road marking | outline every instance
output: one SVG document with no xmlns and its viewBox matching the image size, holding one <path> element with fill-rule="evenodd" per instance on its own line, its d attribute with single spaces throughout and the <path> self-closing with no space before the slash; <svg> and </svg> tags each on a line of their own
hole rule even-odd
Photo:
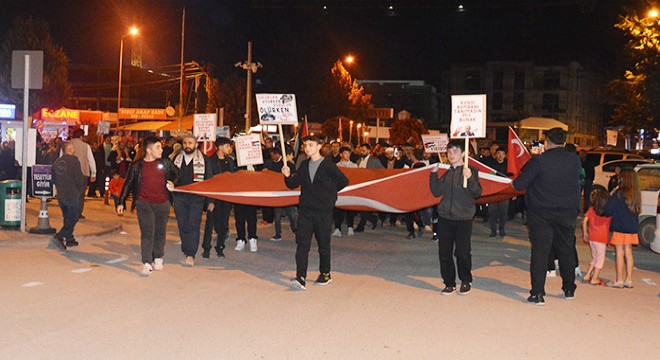
<svg viewBox="0 0 660 360">
<path fill-rule="evenodd" d="M 27 288 L 39 286 L 45 284 L 41 282 L 28 282 L 30 283 L 23 284 L 22 287 L 26 287 Z"/>
<path fill-rule="evenodd" d="M 127 235 L 129 233 L 125 231 L 120 231 L 120 234 L 125 235 Z"/>
<path fill-rule="evenodd" d="M 519 250 L 511 248 L 507 248 L 506 250 L 508 251 L 519 252 Z"/>
<path fill-rule="evenodd" d="M 121 258 L 114 259 L 104 262 L 107 264 L 114 264 L 123 262 L 129 259 L 125 257 L 121 257 Z"/>
<path fill-rule="evenodd" d="M 91 271 L 91 269 L 89 268 L 81 268 L 73 270 L 70 272 L 77 273 L 83 273 Z"/>
<path fill-rule="evenodd" d="M 648 278 L 644 278 L 641 280 L 647 284 L 647 285 L 656 286 L 657 284 L 652 279 Z"/>
</svg>

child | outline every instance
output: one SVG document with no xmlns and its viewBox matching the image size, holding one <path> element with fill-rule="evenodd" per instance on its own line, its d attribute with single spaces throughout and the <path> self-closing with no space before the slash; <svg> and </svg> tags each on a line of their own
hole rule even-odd
<svg viewBox="0 0 660 360">
<path fill-rule="evenodd" d="M 119 204 L 118 202 L 119 196 L 120 198 L 121 191 L 126 180 L 120 176 L 118 170 L 112 168 L 111 174 L 112 178 L 109 183 L 108 187 L 108 191 L 114 202 L 115 210 Z"/>
<path fill-rule="evenodd" d="M 621 169 L 619 176 L 619 184 L 608 201 L 605 207 L 604 214 L 612 217 L 610 228 L 612 235 L 611 244 L 615 245 L 616 261 L 616 280 L 607 285 L 616 288 L 633 288 L 632 273 L 634 265 L 632 250 L 632 245 L 637 245 L 639 242 L 637 234 L 638 232 L 638 215 L 641 209 L 641 194 L 637 174 L 633 169 Z M 625 267 L 625 279 L 624 276 L 624 265 Z"/>
<path fill-rule="evenodd" d="M 593 285 L 605 285 L 605 282 L 599 279 L 599 275 L 604 263 L 607 244 L 609 240 L 609 230 L 611 218 L 602 215 L 609 196 L 608 192 L 595 190 L 592 194 L 591 199 L 591 206 L 585 214 L 582 226 L 583 232 L 583 242 L 590 245 L 592 257 L 592 260 L 583 280 Z"/>
</svg>

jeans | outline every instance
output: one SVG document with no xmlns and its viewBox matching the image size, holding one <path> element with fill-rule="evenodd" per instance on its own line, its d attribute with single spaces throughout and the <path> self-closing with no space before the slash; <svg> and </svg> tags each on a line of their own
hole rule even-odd
<svg viewBox="0 0 660 360">
<path fill-rule="evenodd" d="M 205 202 L 205 198 L 200 196 L 178 193 L 174 193 L 174 208 L 180 235 L 182 252 L 187 256 L 195 257 L 199 247 L 200 229 L 202 214 Z"/>
<path fill-rule="evenodd" d="M 445 286 L 456 287 L 456 266 L 458 270 L 458 276 L 462 283 L 471 283 L 473 279 L 471 272 L 471 242 L 472 220 L 453 220 L 438 218 L 438 225 L 439 247 L 439 256 L 441 275 L 443 279 Z M 457 257 L 455 265 L 453 256 Z"/>
<path fill-rule="evenodd" d="M 220 250 L 225 248 L 226 235 L 228 230 L 228 222 L 232 204 L 224 201 L 218 201 L 212 212 L 207 212 L 202 247 L 205 251 L 210 251 L 212 244 L 212 234 L 214 229 L 217 236 L 217 244 L 216 249 Z"/>
<path fill-rule="evenodd" d="M 331 269 L 331 249 L 330 244 L 333 221 L 330 210 L 324 212 L 320 211 L 313 212 L 301 210 L 298 220 L 298 228 L 296 234 L 296 243 L 297 245 L 295 257 L 296 261 L 296 277 L 302 278 L 306 278 L 307 274 L 309 250 L 310 251 L 312 235 L 314 235 L 317 241 L 319 257 L 320 256 L 319 273 L 330 273 Z"/>
<path fill-rule="evenodd" d="M 548 260 L 550 251 L 554 248 L 560 263 L 560 272 L 562 279 L 562 291 L 574 291 L 576 287 L 575 280 L 575 269 L 576 265 L 575 254 L 575 241 L 576 213 L 569 212 L 565 213 L 554 213 L 534 211 L 529 211 L 527 221 L 531 243 L 531 259 L 530 263 L 531 285 L 530 295 L 545 295 L 545 290 L 546 272 L 548 268 Z"/>
<path fill-rule="evenodd" d="M 274 217 L 275 237 L 281 237 L 281 219 L 283 214 L 286 213 L 288 219 L 290 223 L 291 229 L 294 233 L 297 231 L 297 221 L 298 215 L 296 206 L 291 206 L 287 207 L 282 207 L 274 208 Z"/>
<path fill-rule="evenodd" d="M 499 202 L 489 203 L 488 207 L 489 211 L 489 220 L 491 232 L 495 233 L 498 229 L 503 230 L 505 226 L 508 216 L 509 200 L 505 200 Z"/>
<path fill-rule="evenodd" d="M 70 241 L 74 240 L 74 236 L 73 234 L 74 228 L 79 219 L 82 210 L 81 201 L 78 197 L 77 199 L 58 199 L 58 202 L 63 215 L 63 226 L 60 230 L 56 235 L 58 238 L 63 239 Z"/>
<path fill-rule="evenodd" d="M 161 203 L 154 203 L 142 200 L 136 200 L 137 217 L 141 234 L 141 257 L 143 263 L 152 263 L 155 258 L 164 258 L 164 251 L 166 235 L 166 228 L 170 209 L 170 205 L 169 201 Z"/>
<path fill-rule="evenodd" d="M 235 218 L 235 222 L 237 233 L 237 240 L 257 239 L 256 229 L 257 225 L 257 207 L 248 205 L 238 204 L 234 204 Z M 247 239 L 246 236 L 246 224 L 247 226 Z"/>
</svg>

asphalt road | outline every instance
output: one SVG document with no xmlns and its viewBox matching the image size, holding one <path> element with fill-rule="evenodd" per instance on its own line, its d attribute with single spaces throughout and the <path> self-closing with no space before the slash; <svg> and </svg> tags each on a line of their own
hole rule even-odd
<svg viewBox="0 0 660 360">
<path fill-rule="evenodd" d="M 488 239 L 486 226 L 476 219 L 473 238 L 474 288 L 468 296 L 442 296 L 436 246 L 428 234 L 417 240 L 406 240 L 404 229 L 379 229 L 352 237 L 333 238 L 333 283 L 325 287 L 309 285 L 306 291 L 291 291 L 287 285 L 295 270 L 293 236 L 285 230 L 283 242 L 260 240 L 258 253 L 233 251 L 233 239 L 228 241 L 227 258 L 198 259 L 195 268 L 183 268 L 174 219 L 168 226 L 165 269 L 147 278 L 139 276 L 139 234 L 133 214 L 121 219 L 125 233 L 83 238 L 79 247 L 65 254 L 48 247 L 45 241 L 0 247 L 0 320 L 0 358 L 5 359 L 474 359 L 641 359 L 656 357 L 660 350 L 660 256 L 643 249 L 636 249 L 635 288 L 622 290 L 578 284 L 575 301 L 562 299 L 560 278 L 548 278 L 545 308 L 526 303 L 529 287 L 529 251 L 526 232 L 519 219 L 510 222 L 506 239 Z M 315 245 L 310 253 L 309 279 L 317 276 L 318 258 Z M 583 271 L 587 267 L 588 249 L 580 243 L 578 247 Z M 603 276 L 611 280 L 614 266 L 609 253 Z M 258 234 L 265 239 L 272 235 L 272 227 L 259 226 Z"/>
</svg>

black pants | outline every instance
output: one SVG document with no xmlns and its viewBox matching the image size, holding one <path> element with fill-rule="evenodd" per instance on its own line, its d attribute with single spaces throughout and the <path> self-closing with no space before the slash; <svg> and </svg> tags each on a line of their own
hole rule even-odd
<svg viewBox="0 0 660 360">
<path fill-rule="evenodd" d="M 309 252 L 311 244 L 312 235 L 314 235 L 317 241 L 319 257 L 320 256 L 319 273 L 330 273 L 331 269 L 331 249 L 330 244 L 332 229 L 332 218 L 330 209 L 324 212 L 318 211 L 313 212 L 308 210 L 300 209 L 298 220 L 298 229 L 296 233 L 296 243 L 297 245 L 295 258 L 296 260 L 296 276 L 302 278 L 306 278 L 307 274 Z"/>
<path fill-rule="evenodd" d="M 151 263 L 156 258 L 164 258 L 164 251 L 166 235 L 166 229 L 170 208 L 170 202 L 166 201 L 162 203 L 154 203 L 142 200 L 137 200 L 136 205 L 138 222 L 141 234 L 141 257 L 143 263 Z"/>
<path fill-rule="evenodd" d="M 290 223 L 290 228 L 294 234 L 297 230 L 297 219 L 298 215 L 297 211 L 298 211 L 296 206 L 290 206 L 286 207 L 278 207 L 273 209 L 274 213 L 274 219 L 275 237 L 281 237 L 281 221 L 282 215 L 286 214 L 287 218 L 288 218 Z"/>
<path fill-rule="evenodd" d="M 416 211 L 414 212 L 410 212 L 405 214 L 405 218 L 406 228 L 409 233 L 414 233 L 414 228 L 413 223 L 416 223 L 418 226 L 418 228 L 422 228 L 425 226 L 418 212 Z"/>
<path fill-rule="evenodd" d="M 207 212 L 202 246 L 204 250 L 210 251 L 211 247 L 213 230 L 215 230 L 217 237 L 217 244 L 216 249 L 224 249 L 225 247 L 226 236 L 228 228 L 228 223 L 232 204 L 224 201 L 218 201 L 215 206 L 213 212 Z"/>
<path fill-rule="evenodd" d="M 194 258 L 199 248 L 200 228 L 203 209 L 205 202 L 205 198 L 197 195 L 184 194 L 180 193 L 174 193 L 174 208 L 180 235 L 182 252 L 187 256 L 191 256 Z"/>
<path fill-rule="evenodd" d="M 458 270 L 458 276 L 462 283 L 471 283 L 473 279 L 471 272 L 471 242 L 472 220 L 453 220 L 438 218 L 438 225 L 439 247 L 439 256 L 441 275 L 446 286 L 456 287 L 456 266 Z M 453 256 L 457 257 L 455 265 Z"/>
<path fill-rule="evenodd" d="M 509 200 L 503 200 L 505 201 L 490 203 L 488 204 L 489 220 L 491 232 L 496 232 L 499 228 L 499 230 L 503 230 L 505 226 L 508 216 Z"/>
<path fill-rule="evenodd" d="M 238 204 L 234 204 L 235 220 L 235 224 L 237 232 L 237 240 L 241 240 L 245 241 L 249 239 L 257 239 L 256 229 L 257 227 L 257 207 L 248 205 Z M 246 225 L 247 227 L 247 239 L 246 236 Z"/>
<path fill-rule="evenodd" d="M 339 208 L 333 208 L 333 217 L 334 225 L 336 229 L 341 229 L 342 223 L 346 220 L 347 227 L 352 228 L 354 224 L 354 220 L 355 212 L 347 210 L 337 209 Z"/>
<path fill-rule="evenodd" d="M 79 219 L 82 210 L 81 207 L 82 202 L 79 198 L 77 199 L 72 199 L 68 200 L 64 199 L 58 199 L 58 203 L 63 215 L 63 226 L 60 230 L 56 235 L 59 239 L 66 239 L 67 241 L 71 241 L 75 240 L 73 234 L 74 228 Z"/>
<path fill-rule="evenodd" d="M 357 227 L 358 228 L 363 230 L 366 224 L 368 220 L 369 221 L 373 224 L 374 228 L 377 224 L 378 218 L 374 213 L 370 212 L 360 212 L 360 221 Z"/>
<path fill-rule="evenodd" d="M 548 268 L 548 260 L 550 251 L 554 248 L 560 263 L 560 272 L 562 279 L 562 290 L 574 291 L 576 287 L 575 282 L 575 241 L 576 213 L 556 213 L 528 211 L 528 226 L 531 243 L 531 260 L 530 264 L 531 282 L 531 295 L 546 294 L 544 289 L 546 278 L 546 272 Z"/>
</svg>

